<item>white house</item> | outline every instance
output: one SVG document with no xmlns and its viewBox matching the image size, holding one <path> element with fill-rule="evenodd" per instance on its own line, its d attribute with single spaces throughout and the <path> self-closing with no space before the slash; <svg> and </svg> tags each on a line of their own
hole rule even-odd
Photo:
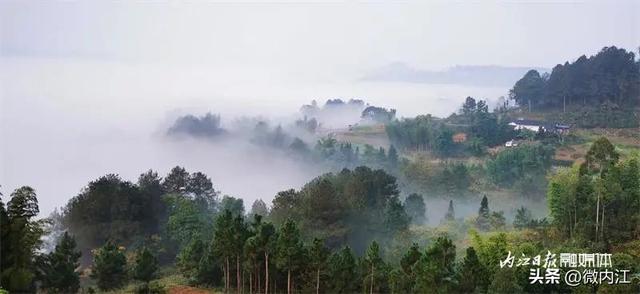
<svg viewBox="0 0 640 294">
<path fill-rule="evenodd" d="M 553 131 L 553 128 L 547 123 L 541 121 L 531 120 L 522 119 L 518 119 L 509 123 L 510 126 L 514 127 L 515 130 L 520 130 L 524 129 L 536 132 L 541 128 L 546 131 Z"/>
<path fill-rule="evenodd" d="M 512 126 L 516 130 L 520 130 L 524 129 L 536 132 L 541 128 L 546 132 L 550 132 L 563 133 L 569 130 L 570 127 L 567 125 L 550 123 L 542 121 L 530 120 L 520 118 L 516 120 L 509 123 L 508 125 Z"/>
</svg>

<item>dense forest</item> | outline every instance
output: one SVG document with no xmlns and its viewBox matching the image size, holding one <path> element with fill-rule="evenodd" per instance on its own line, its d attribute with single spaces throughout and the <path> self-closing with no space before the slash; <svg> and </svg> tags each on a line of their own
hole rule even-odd
<svg viewBox="0 0 640 294">
<path fill-rule="evenodd" d="M 188 286 L 219 292 L 262 293 L 636 293 L 640 282 L 640 155 L 637 133 L 595 135 L 579 127 L 610 126 L 631 127 L 638 101 L 638 64 L 633 53 L 609 46 L 597 54 L 555 67 L 550 75 L 530 71 L 514 87 L 510 95 L 520 107 L 498 106 L 491 112 L 486 100 L 467 97 L 458 110 L 444 119 L 422 114 L 413 118 L 396 118 L 395 110 L 366 104 L 363 100 L 330 99 L 321 107 L 315 101 L 301 108 L 302 117 L 289 125 L 276 124 L 260 119 L 247 119 L 234 126 L 223 126 L 220 115 L 181 116 L 166 130 L 167 137 L 174 139 L 190 136 L 211 143 L 232 139 L 239 144 L 248 143 L 267 154 L 282 154 L 298 162 L 324 170 L 299 187 L 290 187 L 273 195 L 271 204 L 259 199 L 247 206 L 243 199 L 224 194 L 207 174 L 177 166 L 163 176 L 153 169 L 142 173 L 135 182 L 109 173 L 88 183 L 58 211 L 42 219 L 35 189 L 25 185 L 0 200 L 0 293 L 83 293 L 106 292 L 165 293 L 175 286 Z M 552 253 L 612 253 L 613 268 L 632 272 L 627 283 L 585 283 L 572 287 L 562 283 L 538 283 L 530 280 L 535 264 L 503 267 L 508 256 L 544 256 Z M 564 108 L 585 109 L 568 131 L 514 129 L 509 123 L 522 114 L 565 112 Z M 348 134 L 377 133 L 388 145 L 346 141 L 332 127 L 346 128 L 344 116 L 348 116 Z M 571 268 L 559 265 L 559 274 L 567 273 Z"/>
<path fill-rule="evenodd" d="M 395 177 L 383 171 L 363 167 L 327 174 L 314 179 L 299 190 L 288 190 L 278 193 L 269 208 L 259 199 L 247 213 L 241 199 L 220 195 L 206 175 L 176 167 L 163 179 L 151 170 L 140 175 L 137 183 L 130 183 L 114 175 L 107 175 L 89 183 L 82 193 L 70 200 L 59 219 L 36 220 L 38 203 L 35 191 L 29 187 L 22 187 L 11 193 L 9 203 L 1 205 L 2 229 L 2 286 L 12 292 L 31 291 L 37 286 L 49 292 L 76 292 L 80 287 L 79 264 L 92 267 L 90 277 L 100 291 L 124 287 L 130 280 L 139 281 L 136 291 L 143 293 L 164 291 L 162 285 L 152 281 L 161 275 L 160 268 L 176 268 L 190 284 L 251 293 L 331 292 L 422 293 L 434 291 L 441 293 L 501 293 L 555 291 L 567 291 L 564 285 L 530 284 L 526 277 L 528 268 L 499 268 L 498 263 L 510 252 L 537 254 L 553 249 L 600 250 L 614 253 L 614 260 L 622 262 L 620 266 L 639 268 L 638 258 L 624 252 L 625 248 L 637 248 L 640 223 L 640 164 L 637 156 L 622 160 L 609 140 L 601 138 L 593 144 L 582 164 L 560 170 L 551 177 L 547 193 L 551 221 L 533 218 L 526 207 L 521 207 L 510 225 L 501 211 L 493 211 L 486 196 L 478 203 L 476 215 L 456 217 L 454 198 L 450 202 L 449 209 L 438 230 L 427 229 L 419 224 L 426 218 L 424 197 L 414 193 L 401 202 Z M 57 238 L 55 247 L 50 253 L 40 253 L 41 237 L 54 221 L 61 221 L 65 232 Z M 631 285 L 600 285 L 615 291 L 627 291 Z M 498 182 L 517 175 L 496 176 Z M 504 158 L 491 164 L 500 165 Z M 596 289 L 594 285 L 581 286 Z"/>
<path fill-rule="evenodd" d="M 635 60 L 635 54 L 624 49 L 613 46 L 604 48 L 594 56 L 587 57 L 583 55 L 574 61 L 556 65 L 550 74 L 541 74 L 535 70 L 528 71 L 514 86 L 509 93 L 510 98 L 529 111 L 547 111 L 552 110 L 564 112 L 579 112 L 571 116 L 565 116 L 561 118 L 585 127 L 638 127 L 638 116 L 632 112 L 634 108 L 640 106 L 640 62 Z"/>
</svg>

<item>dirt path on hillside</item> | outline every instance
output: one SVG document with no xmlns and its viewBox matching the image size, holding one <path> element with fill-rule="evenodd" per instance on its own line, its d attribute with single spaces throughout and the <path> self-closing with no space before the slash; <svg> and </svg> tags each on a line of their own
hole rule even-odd
<svg viewBox="0 0 640 294">
<path fill-rule="evenodd" d="M 168 292 L 170 294 L 205 294 L 214 293 L 210 291 L 187 286 L 177 286 L 170 288 Z"/>
</svg>

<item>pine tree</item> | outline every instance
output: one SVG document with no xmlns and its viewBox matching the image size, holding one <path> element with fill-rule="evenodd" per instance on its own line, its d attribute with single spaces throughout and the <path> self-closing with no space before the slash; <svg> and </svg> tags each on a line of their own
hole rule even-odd
<svg viewBox="0 0 640 294">
<path fill-rule="evenodd" d="M 254 280 L 256 281 L 260 280 L 258 273 L 260 267 L 259 260 L 260 255 L 259 248 L 258 239 L 256 235 L 257 230 L 253 229 L 252 232 L 253 236 L 249 237 L 245 242 L 244 248 L 245 264 L 244 269 L 249 272 L 249 293 L 253 293 L 255 289 L 259 292 L 259 287 L 257 287 L 257 282 L 255 283 L 256 287 L 254 289 Z M 254 215 L 254 217 L 260 217 L 260 215 Z M 252 224 L 252 228 L 255 223 Z"/>
<path fill-rule="evenodd" d="M 102 248 L 98 249 L 94 257 L 94 266 L 92 272 L 91 277 L 97 280 L 98 287 L 102 290 L 108 290 L 120 288 L 123 286 L 126 281 L 126 259 L 124 254 L 113 242 L 108 241 Z"/>
<path fill-rule="evenodd" d="M 400 260 L 401 267 L 404 272 L 405 273 L 410 276 L 414 275 L 413 274 L 413 268 L 416 263 L 422 256 L 422 254 L 417 243 L 413 243 L 411 247 L 409 249 Z"/>
<path fill-rule="evenodd" d="M 42 283 L 41 288 L 54 293 L 76 293 L 80 286 L 79 273 L 77 270 L 80 265 L 79 260 L 81 253 L 76 250 L 76 242 L 73 237 L 66 232 L 64 232 L 55 248 L 53 252 L 42 256 L 38 265 L 40 278 Z"/>
<path fill-rule="evenodd" d="M 486 231 L 490 229 L 490 210 L 488 204 L 488 200 L 486 196 L 487 195 L 484 195 L 481 201 L 481 203 L 476 221 L 476 226 L 478 229 Z"/>
<path fill-rule="evenodd" d="M 389 199 L 386 210 L 385 218 L 385 222 L 388 232 L 393 233 L 407 229 L 410 221 L 410 218 L 405 211 L 404 207 L 396 195 Z"/>
<path fill-rule="evenodd" d="M 212 246 L 205 249 L 203 254 L 197 263 L 194 268 L 194 276 L 192 281 L 196 284 L 201 285 L 215 286 L 219 286 L 221 281 L 224 276 L 224 273 L 220 266 L 219 267 L 220 263 Z"/>
<path fill-rule="evenodd" d="M 244 206 L 243 199 L 239 198 L 232 197 L 227 195 L 224 195 L 221 200 L 219 206 L 220 207 L 220 211 L 229 210 L 233 216 L 244 215 L 245 211 L 244 210 Z"/>
<path fill-rule="evenodd" d="M 144 210 L 150 217 L 145 219 L 145 232 L 156 233 L 160 232 L 162 226 L 166 220 L 167 212 L 167 202 L 163 201 L 162 197 L 165 193 L 161 183 L 161 177 L 158 176 L 158 173 L 152 170 L 148 170 L 147 172 L 141 174 L 138 178 L 137 184 L 142 195 L 146 200 L 146 202 L 150 205 Z"/>
<path fill-rule="evenodd" d="M 320 278 L 321 272 L 327 265 L 327 261 L 330 251 L 325 247 L 324 242 L 320 239 L 314 238 L 312 245 L 309 251 L 310 265 L 315 272 L 316 286 L 316 294 L 320 293 Z"/>
<path fill-rule="evenodd" d="M 356 264 L 356 260 L 349 246 L 345 246 L 340 251 L 333 254 L 329 261 L 329 284 L 331 285 L 329 293 L 353 293 L 357 291 L 357 285 L 353 282 L 356 281 L 358 276 Z"/>
<path fill-rule="evenodd" d="M 476 292 L 484 293 L 488 287 L 489 281 L 486 270 L 480 261 L 473 246 L 466 249 L 466 255 L 457 273 L 458 287 L 458 291 L 462 293 L 478 293 Z"/>
<path fill-rule="evenodd" d="M 380 249 L 378 243 L 374 240 L 370 245 L 365 253 L 364 260 L 367 265 L 369 273 L 365 278 L 364 285 L 368 285 L 370 290 L 369 293 L 374 293 L 374 288 L 378 290 L 376 292 L 380 292 L 381 285 L 384 267 L 384 263 L 380 255 Z"/>
<path fill-rule="evenodd" d="M 162 184 L 164 190 L 168 193 L 185 193 L 186 191 L 189 180 L 189 173 L 182 167 L 176 165 L 165 178 Z"/>
<path fill-rule="evenodd" d="M 287 273 L 287 294 L 291 293 L 291 282 L 292 284 L 291 276 L 292 272 L 297 271 L 301 266 L 301 262 L 304 257 L 303 246 L 296 223 L 289 219 L 281 226 L 276 243 L 276 265 L 282 270 Z"/>
<path fill-rule="evenodd" d="M 417 224 L 423 224 L 426 220 L 426 209 L 424 200 L 423 196 L 415 193 L 411 193 L 405 200 L 404 206 L 408 216 L 411 218 L 411 222 Z"/>
<path fill-rule="evenodd" d="M 232 239 L 233 248 L 232 253 L 236 260 L 236 290 L 239 294 L 242 286 L 241 267 L 241 258 L 243 257 L 243 253 L 244 245 L 248 236 L 248 232 L 247 227 L 244 221 L 244 215 L 236 215 L 233 221 L 232 234 L 233 232 Z"/>
<path fill-rule="evenodd" d="M 206 247 L 203 241 L 199 238 L 194 238 L 189 244 L 182 249 L 177 257 L 177 266 L 180 271 L 186 278 L 191 280 L 195 280 L 197 275 L 197 271 L 196 270 L 201 258 L 205 253 Z"/>
<path fill-rule="evenodd" d="M 413 243 L 406 253 L 404 254 L 400 260 L 400 274 L 396 273 L 395 280 L 396 284 L 391 286 L 393 286 L 395 291 L 401 293 L 406 293 L 411 292 L 414 287 L 416 276 L 415 278 L 414 268 L 416 264 L 422 256 L 420 249 L 417 243 Z"/>
<path fill-rule="evenodd" d="M 205 211 L 213 212 L 215 210 L 217 199 L 219 193 L 214 189 L 210 178 L 207 177 L 204 173 L 200 172 L 195 172 L 189 176 L 186 188 L 186 192 L 193 196 L 193 198 L 201 209 Z"/>
<path fill-rule="evenodd" d="M 455 219 L 455 213 L 453 204 L 453 200 L 450 200 L 447 212 L 445 215 L 444 220 L 447 222 L 454 221 Z"/>
<path fill-rule="evenodd" d="M 261 199 L 256 199 L 252 205 L 251 209 L 251 213 L 252 215 L 256 215 L 267 216 L 269 212 L 266 203 Z"/>
<path fill-rule="evenodd" d="M 432 293 L 434 290 L 438 293 L 449 293 L 454 291 L 455 284 L 453 283 L 455 277 L 454 264 L 456 252 L 455 251 L 455 246 L 449 238 L 445 237 L 438 237 L 434 243 L 427 249 L 415 266 L 416 281 L 415 283 L 414 292 L 425 293 Z"/>
<path fill-rule="evenodd" d="M 396 148 L 393 146 L 395 145 L 391 145 L 388 152 L 388 162 L 390 167 L 392 168 L 396 168 L 398 165 L 399 157 Z"/>
<path fill-rule="evenodd" d="M 215 229 L 213 243 L 213 247 L 216 253 L 224 262 L 223 266 L 225 274 L 225 291 L 228 291 L 230 286 L 230 258 L 232 258 L 236 249 L 234 241 L 234 221 L 233 216 L 230 210 L 226 209 L 219 215 L 218 215 L 215 221 Z"/>
<path fill-rule="evenodd" d="M 515 215 L 513 224 L 514 228 L 519 229 L 525 228 L 530 226 L 532 219 L 531 212 L 525 207 L 523 206 L 517 210 Z"/>
<path fill-rule="evenodd" d="M 265 294 L 268 294 L 269 288 L 269 270 L 270 258 L 272 255 L 276 246 L 277 236 L 275 228 L 272 223 L 266 222 L 260 224 L 258 231 L 256 235 L 257 239 L 257 246 L 264 256 L 264 282 Z"/>
<path fill-rule="evenodd" d="M 134 271 L 134 278 L 143 282 L 148 283 L 156 276 L 156 272 L 158 268 L 158 262 L 155 256 L 145 247 L 137 254 L 133 271 Z"/>
<path fill-rule="evenodd" d="M 403 286 L 405 279 L 406 281 L 405 274 L 400 269 L 396 268 L 396 269 L 391 270 L 388 276 L 388 281 L 390 289 L 391 294 L 408 292 L 410 290 L 404 290 L 403 292 Z"/>
</svg>

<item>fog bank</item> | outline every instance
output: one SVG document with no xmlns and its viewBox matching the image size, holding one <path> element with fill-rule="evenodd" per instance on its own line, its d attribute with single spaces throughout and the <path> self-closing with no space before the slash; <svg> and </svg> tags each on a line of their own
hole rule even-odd
<svg viewBox="0 0 640 294">
<path fill-rule="evenodd" d="M 477 88 L 452 85 L 426 85 L 396 82 L 359 82 L 357 77 L 315 81 L 260 69 L 189 67 L 182 67 L 83 60 L 24 58 L 2 58 L 0 78 L 3 82 L 0 103 L 0 183 L 5 198 L 17 187 L 28 184 L 37 190 L 43 215 L 63 205 L 91 180 L 108 173 L 116 173 L 134 182 L 139 174 L 151 168 L 164 175 L 175 165 L 182 165 L 190 171 L 202 171 L 211 177 L 216 189 L 233 196 L 243 198 L 248 206 L 259 197 L 269 203 L 279 190 L 298 187 L 323 172 L 276 153 L 267 154 L 245 141 L 206 142 L 193 140 L 167 140 L 163 134 L 177 116 L 187 114 L 201 115 L 209 112 L 220 114 L 223 127 L 231 125 L 240 118 L 258 116 L 271 120 L 271 124 L 290 123 L 301 117 L 299 108 L 314 99 L 321 103 L 332 98 L 361 99 L 372 105 L 397 109 L 398 117 L 430 113 L 443 116 L 455 111 L 467 95 L 491 99 L 507 93 L 503 88 Z"/>
</svg>

